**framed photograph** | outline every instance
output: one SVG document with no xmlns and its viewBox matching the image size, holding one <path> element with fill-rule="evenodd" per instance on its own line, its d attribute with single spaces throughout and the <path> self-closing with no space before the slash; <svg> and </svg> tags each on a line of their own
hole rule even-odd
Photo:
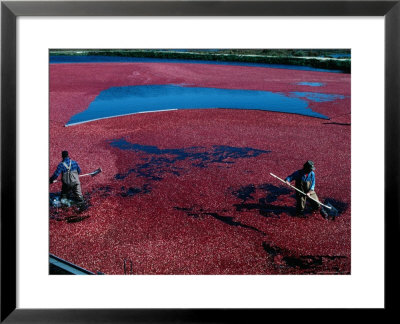
<svg viewBox="0 0 400 324">
<path fill-rule="evenodd" d="M 235 322 L 240 314 L 250 319 L 273 309 L 394 309 L 393 293 L 398 286 L 394 263 L 399 231 L 398 189 L 399 25 L 400 5 L 398 1 L 92 1 L 3 1 L 1 7 L 2 44 L 1 165 L 1 320 L 9 323 L 37 321 L 67 322 Z"/>
</svg>

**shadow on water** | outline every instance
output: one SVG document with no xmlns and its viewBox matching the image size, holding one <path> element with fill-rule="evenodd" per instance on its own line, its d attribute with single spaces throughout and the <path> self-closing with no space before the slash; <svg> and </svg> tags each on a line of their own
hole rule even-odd
<svg viewBox="0 0 400 324">
<path fill-rule="evenodd" d="M 278 206 L 271 204 L 277 200 L 279 196 L 293 194 L 292 191 L 284 187 L 279 187 L 269 184 L 263 184 L 256 187 L 254 184 L 249 184 L 251 185 L 244 186 L 235 191 L 232 192 L 233 195 L 242 200 L 242 203 L 232 205 L 236 208 L 236 211 L 245 211 L 256 210 L 261 216 L 266 217 L 272 217 L 279 218 L 282 213 L 295 213 L 295 207 L 285 206 Z M 267 192 L 266 198 L 260 198 L 257 203 L 250 203 L 245 201 L 250 200 L 254 200 L 253 194 L 255 194 L 257 190 L 262 190 L 263 193 Z"/>
<path fill-rule="evenodd" d="M 286 213 L 284 214 L 288 214 L 295 215 L 296 207 L 286 206 L 277 206 L 266 202 L 266 198 L 260 198 L 258 203 L 246 203 L 236 204 L 232 205 L 236 208 L 236 212 L 256 210 L 260 215 L 264 217 L 279 218 L 281 214 Z"/>
<path fill-rule="evenodd" d="M 293 190 L 291 190 L 285 187 L 278 187 L 274 185 L 268 184 L 264 184 L 259 186 L 259 189 L 263 190 L 267 192 L 266 201 L 267 202 L 269 203 L 277 201 L 278 196 L 287 195 L 293 194 Z"/>
<path fill-rule="evenodd" d="M 238 198 L 244 201 L 246 201 L 249 199 L 253 199 L 255 198 L 251 195 L 256 192 L 256 189 L 254 185 L 252 184 L 250 185 L 239 188 L 237 191 L 233 191 L 232 194 Z"/>
<path fill-rule="evenodd" d="M 233 195 L 243 202 L 233 205 L 237 212 L 254 210 L 258 212 L 262 217 L 272 217 L 279 218 L 281 214 L 285 213 L 293 216 L 296 215 L 296 203 L 294 200 L 292 206 L 284 206 L 274 205 L 273 203 L 277 201 L 280 196 L 289 196 L 292 198 L 296 199 L 296 195 L 291 189 L 284 187 L 278 187 L 269 183 L 256 186 L 253 184 L 243 186 L 236 190 L 232 191 Z M 348 204 L 331 198 L 326 198 L 323 204 L 330 204 L 337 209 L 338 213 L 336 217 L 346 211 Z M 265 197 L 258 199 L 258 202 L 247 202 L 255 199 L 255 196 L 260 189 L 264 195 L 266 193 Z M 306 209 L 306 213 L 311 212 L 310 205 L 307 203 Z"/>
</svg>

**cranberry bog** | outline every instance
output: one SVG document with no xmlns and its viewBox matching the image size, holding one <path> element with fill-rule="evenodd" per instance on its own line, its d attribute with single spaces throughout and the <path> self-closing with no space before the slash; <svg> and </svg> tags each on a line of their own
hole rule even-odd
<svg viewBox="0 0 400 324">
<path fill-rule="evenodd" d="M 77 160 L 84 174 L 101 167 L 102 171 L 98 176 L 81 178 L 82 190 L 90 208 L 80 213 L 80 221 L 71 221 L 75 208 L 50 208 L 49 227 L 50 253 L 95 273 L 114 274 L 175 274 L 179 275 L 224 274 L 350 274 L 351 256 L 351 146 L 351 114 L 350 74 L 250 66 L 206 64 L 133 62 L 99 63 L 50 64 L 50 156 L 49 167 L 52 174 L 60 160 L 61 151 L 68 150 L 72 159 Z M 116 87 L 155 86 L 174 86 L 193 88 L 221 89 L 232 91 L 262 91 L 303 100 L 314 116 L 277 110 L 206 107 L 127 114 L 67 125 L 75 116 L 86 111 L 106 91 Z M 335 219 L 326 220 L 319 214 L 307 210 L 305 218 L 295 217 L 295 192 L 269 175 L 271 171 L 282 179 L 299 168 L 308 160 L 314 161 L 316 168 L 316 191 L 321 202 L 330 202 L 340 213 Z M 50 195 L 61 191 L 60 183 L 50 185 Z"/>
</svg>

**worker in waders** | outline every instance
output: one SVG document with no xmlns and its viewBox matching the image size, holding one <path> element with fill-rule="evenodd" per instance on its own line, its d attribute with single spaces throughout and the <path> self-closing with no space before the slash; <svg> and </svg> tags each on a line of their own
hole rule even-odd
<svg viewBox="0 0 400 324">
<path fill-rule="evenodd" d="M 303 166 L 303 168 L 294 172 L 285 179 L 286 183 L 290 185 L 290 182 L 295 181 L 295 187 L 305 193 L 306 195 L 296 191 L 296 202 L 297 200 L 296 209 L 296 215 L 303 218 L 306 205 L 307 197 L 310 197 L 318 201 L 319 201 L 318 197 L 315 191 L 315 175 L 314 171 L 315 169 L 313 161 L 307 161 Z M 309 199 L 313 212 L 320 211 L 321 215 L 325 218 L 327 217 L 326 212 L 319 204 L 311 199 Z"/>
<path fill-rule="evenodd" d="M 61 199 L 62 201 L 68 198 L 72 192 L 73 199 L 77 202 L 79 206 L 84 206 L 84 201 L 81 189 L 81 183 L 80 185 L 79 174 L 82 172 L 77 162 L 69 158 L 68 152 L 63 150 L 62 155 L 62 161 L 58 164 L 57 168 L 53 174 L 50 178 L 50 184 L 54 182 L 61 173 L 62 175 L 62 184 Z"/>
</svg>

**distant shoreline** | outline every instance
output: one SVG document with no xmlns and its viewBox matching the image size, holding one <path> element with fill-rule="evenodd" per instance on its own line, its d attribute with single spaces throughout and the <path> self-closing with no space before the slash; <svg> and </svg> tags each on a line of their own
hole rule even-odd
<svg viewBox="0 0 400 324">
<path fill-rule="evenodd" d="M 199 60 L 209 61 L 257 63 L 267 64 L 288 65 L 304 66 L 329 70 L 339 70 L 345 73 L 351 73 L 351 58 L 347 57 L 347 53 L 344 49 L 342 58 L 339 54 L 331 54 L 340 57 L 329 57 L 330 50 L 319 50 L 323 53 L 327 53 L 323 56 L 303 56 L 308 53 L 299 52 L 300 56 L 293 55 L 292 51 L 284 51 L 265 53 L 260 50 L 254 50 L 253 52 L 249 50 L 217 50 L 213 51 L 209 50 L 159 50 L 128 50 L 120 49 L 116 50 L 108 49 L 50 49 L 50 56 L 109 56 L 134 57 L 176 59 Z"/>
</svg>

